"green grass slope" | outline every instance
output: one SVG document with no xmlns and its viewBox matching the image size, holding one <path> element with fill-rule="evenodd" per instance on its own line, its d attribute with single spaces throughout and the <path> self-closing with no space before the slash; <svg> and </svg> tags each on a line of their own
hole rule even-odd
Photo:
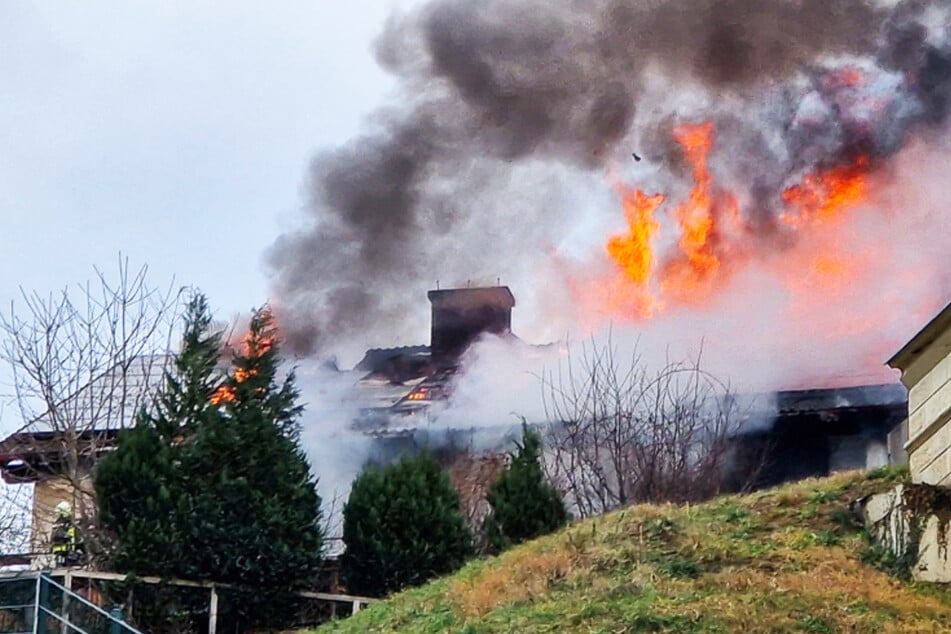
<svg viewBox="0 0 951 634">
<path fill-rule="evenodd" d="M 498 557 L 473 562 L 454 575 L 391 597 L 350 618 L 325 625 L 318 632 L 417 632 L 421 633 L 544 632 L 815 632 L 951 632 L 951 589 L 903 580 L 887 570 L 900 567 L 867 541 L 864 530 L 852 520 L 847 503 L 870 493 L 885 490 L 903 476 L 891 471 L 868 474 L 849 473 L 743 496 L 730 496 L 691 506 L 639 506 L 578 523 L 561 532 L 518 547 Z"/>
</svg>

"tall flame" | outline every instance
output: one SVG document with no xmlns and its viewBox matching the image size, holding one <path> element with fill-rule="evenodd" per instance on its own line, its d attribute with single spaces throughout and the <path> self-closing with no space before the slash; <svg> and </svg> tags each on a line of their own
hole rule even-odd
<svg viewBox="0 0 951 634">
<path fill-rule="evenodd" d="M 712 178 L 707 163 L 707 156 L 713 144 L 713 126 L 710 122 L 703 124 L 678 126 L 674 132 L 674 137 L 684 150 L 686 159 L 693 168 L 694 185 L 687 200 L 676 208 L 674 215 L 681 229 L 680 250 L 685 256 L 689 271 L 699 279 L 707 278 L 714 274 L 719 265 L 719 260 L 713 252 L 711 236 L 714 226 L 712 211 L 713 204 L 711 193 Z"/>
<path fill-rule="evenodd" d="M 643 285 L 649 281 L 654 258 L 651 243 L 660 226 L 653 216 L 655 211 L 663 202 L 665 198 L 662 194 L 648 195 L 641 191 L 619 185 L 625 216 L 628 223 L 629 233 L 610 237 L 606 247 L 608 252 L 621 268 L 629 279 L 636 284 Z"/>
<path fill-rule="evenodd" d="M 212 394 L 209 399 L 212 404 L 217 406 L 229 402 L 233 402 L 236 398 L 236 392 L 235 385 L 242 383 L 257 373 L 256 369 L 249 369 L 238 367 L 233 370 L 232 376 L 224 381 Z M 243 350 L 243 355 L 249 357 L 260 357 L 269 351 L 275 343 L 275 335 L 270 333 L 256 338 L 252 332 L 248 332 L 238 343 L 230 339 L 225 346 L 226 350 L 235 350 L 239 345 Z M 273 321 L 273 314 L 269 313 L 269 318 Z M 271 311 L 268 307 L 264 310 Z"/>
<path fill-rule="evenodd" d="M 683 124 L 674 129 L 674 136 L 692 170 L 693 185 L 687 198 L 671 210 L 670 216 L 678 231 L 676 247 L 658 260 L 653 242 L 662 228 L 655 214 L 665 200 L 664 194 L 649 195 L 640 190 L 618 185 L 628 226 L 626 234 L 610 236 L 605 248 L 621 276 L 602 301 L 613 313 L 638 318 L 649 317 L 663 309 L 680 305 L 696 305 L 705 303 L 730 280 L 736 270 L 754 256 L 769 257 L 767 253 L 757 253 L 749 244 L 750 229 L 742 213 L 736 195 L 716 185 L 707 160 L 716 140 L 714 126 L 709 123 Z M 849 164 L 832 167 L 804 176 L 801 182 L 787 188 L 780 197 L 785 209 L 779 217 L 780 225 L 791 234 L 793 247 L 786 251 L 779 271 L 794 294 L 805 288 L 822 288 L 828 293 L 841 292 L 862 265 L 830 227 L 842 220 L 847 210 L 868 199 L 870 162 L 866 155 Z M 843 81 L 861 81 L 861 75 L 843 76 Z"/>
<path fill-rule="evenodd" d="M 714 142 L 714 128 L 711 122 L 701 124 L 683 124 L 674 129 L 674 138 L 683 149 L 685 156 L 693 171 L 694 185 L 688 198 L 673 211 L 673 216 L 679 227 L 681 236 L 678 245 L 680 252 L 667 261 L 661 273 L 661 284 L 665 297 L 678 303 L 697 304 L 706 300 L 728 273 L 719 252 L 726 222 L 738 222 L 740 217 L 735 198 L 730 194 L 716 188 L 706 160 Z"/>
<path fill-rule="evenodd" d="M 682 124 L 675 129 L 674 135 L 692 169 L 694 184 L 687 199 L 677 206 L 671 214 L 679 229 L 678 252 L 668 255 L 659 270 L 655 270 L 655 256 L 652 243 L 661 226 L 653 215 L 665 200 L 662 194 L 649 195 L 637 189 L 619 186 L 628 226 L 628 233 L 611 237 L 606 246 L 608 253 L 621 272 L 630 292 L 636 292 L 634 300 L 627 296 L 622 304 L 626 307 L 634 306 L 634 316 L 649 317 L 656 308 L 671 302 L 677 304 L 695 304 L 704 301 L 728 275 L 729 269 L 721 259 L 728 247 L 721 238 L 728 233 L 743 229 L 742 219 L 734 196 L 715 187 L 707 158 L 714 142 L 714 126 L 710 122 L 699 124 Z M 651 290 L 652 278 L 656 271 L 660 297 L 655 297 Z"/>
<path fill-rule="evenodd" d="M 654 260 L 652 242 L 660 227 L 659 223 L 654 217 L 655 212 L 666 198 L 662 195 L 649 195 L 639 190 L 620 185 L 616 186 L 620 194 L 626 219 L 628 223 L 628 233 L 611 236 L 606 246 L 607 252 L 620 268 L 624 279 L 630 284 L 627 302 L 638 315 L 646 317 L 651 314 L 655 302 L 649 287 Z"/>
</svg>

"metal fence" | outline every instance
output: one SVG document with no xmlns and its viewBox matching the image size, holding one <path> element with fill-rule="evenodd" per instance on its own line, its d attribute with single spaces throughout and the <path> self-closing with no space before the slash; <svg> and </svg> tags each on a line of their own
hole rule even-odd
<svg viewBox="0 0 951 634">
<path fill-rule="evenodd" d="M 80 594 L 72 591 L 44 573 L 23 573 L 12 576 L 0 577 L 0 634 L 143 634 L 123 620 L 117 611 L 107 611 Z"/>
</svg>

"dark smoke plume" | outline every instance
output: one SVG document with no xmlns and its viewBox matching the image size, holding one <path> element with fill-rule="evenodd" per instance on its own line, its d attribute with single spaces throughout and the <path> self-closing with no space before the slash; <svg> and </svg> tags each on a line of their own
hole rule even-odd
<svg viewBox="0 0 951 634">
<path fill-rule="evenodd" d="M 377 44 L 378 62 L 399 78 L 402 100 L 372 117 L 365 135 L 316 157 L 311 168 L 310 226 L 281 237 L 269 252 L 284 327 L 293 350 L 308 355 L 338 337 L 383 330 L 418 339 L 423 333 L 405 325 L 423 316 L 422 292 L 438 278 L 446 283 L 531 277 L 532 260 L 576 217 L 558 194 L 565 175 L 593 173 L 640 152 L 646 164 L 666 166 L 672 180 L 684 172 L 680 153 L 669 137 L 677 120 L 715 120 L 719 139 L 711 163 L 719 178 L 745 190 L 754 213 L 768 215 L 780 189 L 808 169 L 833 164 L 858 151 L 883 159 L 898 150 L 916 131 L 943 124 L 951 107 L 951 39 L 947 31 L 949 2 L 825 0 L 560 0 L 436 0 L 412 14 L 392 18 Z M 851 82 L 842 70 L 861 69 L 863 80 Z"/>
</svg>

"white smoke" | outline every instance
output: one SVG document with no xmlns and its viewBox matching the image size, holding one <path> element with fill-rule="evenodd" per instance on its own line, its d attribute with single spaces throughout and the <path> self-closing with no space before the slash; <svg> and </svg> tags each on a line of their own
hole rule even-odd
<svg viewBox="0 0 951 634">
<path fill-rule="evenodd" d="M 533 346 L 522 341 L 488 335 L 481 338 L 471 346 L 462 359 L 462 368 L 458 376 L 447 409 L 439 414 L 434 425 L 450 429 L 489 428 L 508 428 L 519 425 L 522 420 L 528 423 L 544 423 L 547 417 L 541 379 L 546 370 L 557 364 L 564 353 L 563 345 L 555 344 Z"/>
<path fill-rule="evenodd" d="M 300 442 L 310 463 L 312 472 L 318 479 L 318 491 L 322 500 L 323 519 L 326 535 L 332 538 L 339 538 L 342 532 L 342 510 L 349 494 L 352 482 L 372 455 L 374 439 L 353 429 L 353 423 L 359 415 L 362 403 L 355 397 L 354 392 L 357 375 L 351 372 L 339 372 L 334 368 L 321 365 L 299 367 L 296 374 L 296 384 L 301 393 L 300 402 L 305 408 L 301 421 Z M 339 544 L 333 542 L 327 545 L 331 553 L 339 548 Z"/>
</svg>

